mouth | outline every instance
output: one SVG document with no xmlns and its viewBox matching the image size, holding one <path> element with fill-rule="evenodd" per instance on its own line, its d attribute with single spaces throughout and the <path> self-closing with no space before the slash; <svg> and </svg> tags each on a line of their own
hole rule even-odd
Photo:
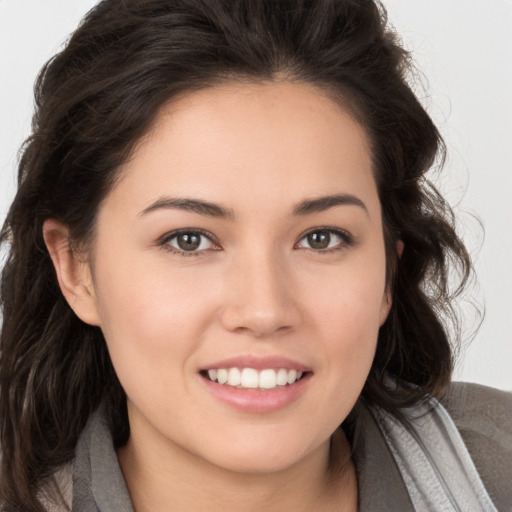
<svg viewBox="0 0 512 512">
<path fill-rule="evenodd" d="M 277 368 L 272 368 L 258 369 L 247 367 L 244 368 L 233 367 L 229 368 L 213 368 L 200 371 L 201 376 L 210 381 L 221 385 L 238 389 L 248 389 L 265 391 L 281 389 L 292 385 L 306 377 L 311 372 L 305 372 L 297 369 Z"/>
<path fill-rule="evenodd" d="M 199 375 L 210 395 L 224 404 L 244 413 L 256 414 L 271 413 L 284 410 L 305 396 L 311 385 L 313 374 L 313 369 L 297 361 L 277 355 L 264 357 L 247 354 L 233 357 L 212 363 L 199 369 Z"/>
</svg>

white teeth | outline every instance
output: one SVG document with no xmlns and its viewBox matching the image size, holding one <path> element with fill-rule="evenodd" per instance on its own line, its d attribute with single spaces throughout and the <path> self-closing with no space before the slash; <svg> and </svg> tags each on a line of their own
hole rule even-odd
<svg viewBox="0 0 512 512">
<path fill-rule="evenodd" d="M 288 373 L 286 369 L 280 369 L 277 373 L 277 385 L 283 386 L 287 384 L 288 382 Z"/>
<path fill-rule="evenodd" d="M 250 368 L 243 368 L 241 376 L 241 386 L 245 388 L 258 388 L 258 374 L 257 370 Z"/>
<path fill-rule="evenodd" d="M 217 372 L 217 379 L 220 384 L 225 384 L 228 380 L 228 371 L 225 369 L 218 369 Z"/>
<path fill-rule="evenodd" d="M 277 378 L 275 370 L 271 369 L 261 371 L 259 378 L 259 387 L 263 389 L 271 389 L 276 387 L 277 383 Z"/>
<path fill-rule="evenodd" d="M 291 370 L 288 372 L 288 376 L 287 380 L 288 384 L 293 384 L 291 383 L 295 382 L 297 375 L 297 371 L 295 370 Z"/>
<path fill-rule="evenodd" d="M 227 383 L 231 386 L 237 386 L 241 384 L 241 373 L 238 368 L 230 368 L 228 372 L 228 379 Z"/>
<path fill-rule="evenodd" d="M 266 369 L 259 371 L 252 368 L 244 368 L 241 370 L 236 367 L 230 368 L 210 369 L 207 373 L 210 380 L 224 385 L 225 384 L 233 387 L 253 389 L 263 389 L 267 390 L 292 384 L 302 378 L 303 372 L 294 369 L 288 370 L 282 368 L 276 371 L 275 369 Z"/>
</svg>

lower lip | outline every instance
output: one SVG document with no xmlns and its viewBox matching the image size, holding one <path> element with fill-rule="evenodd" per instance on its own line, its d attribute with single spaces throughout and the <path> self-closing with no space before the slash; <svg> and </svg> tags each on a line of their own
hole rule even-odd
<svg viewBox="0 0 512 512">
<path fill-rule="evenodd" d="M 241 411 L 252 413 L 265 413 L 277 411 L 286 407 L 296 401 L 305 391 L 308 385 L 312 375 L 308 373 L 299 380 L 292 384 L 273 390 L 241 389 L 226 385 L 222 385 L 209 380 L 205 377 L 201 377 L 209 390 L 217 399 Z"/>
</svg>

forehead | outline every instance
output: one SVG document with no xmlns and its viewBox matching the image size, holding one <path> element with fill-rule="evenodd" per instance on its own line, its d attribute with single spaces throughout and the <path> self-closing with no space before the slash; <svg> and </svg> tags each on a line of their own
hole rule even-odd
<svg viewBox="0 0 512 512">
<path fill-rule="evenodd" d="M 146 201 L 154 200 L 155 193 L 170 193 L 174 195 L 203 196 L 206 192 L 211 200 L 222 201 L 229 193 L 231 202 L 249 198 L 262 202 L 292 200 L 296 202 L 305 196 L 324 195 L 335 192 L 362 193 L 374 187 L 371 155 L 365 131 L 344 107 L 315 86 L 302 83 L 279 82 L 255 84 L 231 83 L 191 93 L 169 103 L 161 110 L 150 131 L 137 147 L 132 157 L 122 169 L 120 183 L 116 186 L 136 188 L 140 199 Z M 347 190 L 332 190 L 337 187 Z"/>
</svg>

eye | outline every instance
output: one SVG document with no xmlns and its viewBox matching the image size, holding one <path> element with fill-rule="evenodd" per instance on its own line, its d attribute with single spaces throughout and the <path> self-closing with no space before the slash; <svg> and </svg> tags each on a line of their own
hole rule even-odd
<svg viewBox="0 0 512 512">
<path fill-rule="evenodd" d="M 352 240 L 351 236 L 347 233 L 343 231 L 329 228 L 323 228 L 310 231 L 303 236 L 297 244 L 296 247 L 321 251 L 340 249 L 350 244 Z"/>
<path fill-rule="evenodd" d="M 171 233 L 164 238 L 161 243 L 174 252 L 190 255 L 197 254 L 209 250 L 218 250 L 219 248 L 208 235 L 198 230 L 187 229 Z"/>
</svg>

